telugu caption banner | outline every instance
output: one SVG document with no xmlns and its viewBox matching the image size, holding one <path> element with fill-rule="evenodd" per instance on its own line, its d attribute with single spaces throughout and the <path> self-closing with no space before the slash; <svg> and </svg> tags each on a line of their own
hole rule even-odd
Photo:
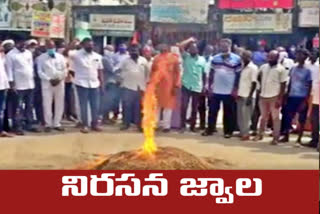
<svg viewBox="0 0 320 214">
<path fill-rule="evenodd" d="M 1 213 L 8 213 L 129 213 L 182 213 L 186 214 L 193 213 L 209 214 L 216 213 L 276 214 L 281 213 L 299 214 L 303 213 L 314 214 L 319 213 L 319 171 L 0 171 Z"/>
</svg>

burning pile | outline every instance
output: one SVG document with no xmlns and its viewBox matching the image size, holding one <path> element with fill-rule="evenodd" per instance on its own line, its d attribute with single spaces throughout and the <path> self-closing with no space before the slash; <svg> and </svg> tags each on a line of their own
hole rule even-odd
<svg viewBox="0 0 320 214">
<path fill-rule="evenodd" d="M 143 102 L 143 119 L 142 126 L 144 131 L 145 141 L 141 150 L 124 152 L 112 155 L 102 161 L 100 159 L 97 163 L 96 166 L 90 169 L 109 170 L 194 170 L 217 169 L 224 168 L 220 161 L 215 162 L 209 161 L 205 161 L 204 159 L 200 159 L 182 150 L 174 148 L 158 148 L 155 142 L 155 131 L 157 124 L 157 101 L 155 92 L 158 84 L 161 80 L 163 72 L 160 71 L 153 74 L 145 94 Z M 159 66 L 160 68 L 166 66 Z"/>
<path fill-rule="evenodd" d="M 96 169 L 101 170 L 203 170 L 214 169 L 214 166 L 205 161 L 194 156 L 179 149 L 167 147 L 162 149 L 161 147 L 151 156 L 145 155 L 139 151 L 132 151 L 119 153 L 111 156 L 102 164 L 96 167 Z"/>
</svg>

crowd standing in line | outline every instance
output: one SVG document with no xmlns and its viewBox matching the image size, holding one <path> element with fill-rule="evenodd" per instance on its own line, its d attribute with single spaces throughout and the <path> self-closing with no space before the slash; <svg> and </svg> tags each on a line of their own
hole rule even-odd
<svg viewBox="0 0 320 214">
<path fill-rule="evenodd" d="M 96 52 L 94 41 L 88 37 L 81 41 L 76 39 L 68 45 L 50 40 L 41 43 L 33 39 L 26 41 L 22 39 L 2 41 L 1 46 L 0 69 L 0 137 L 11 137 L 18 135 L 23 135 L 27 132 L 44 132 L 49 133 L 53 131 L 64 132 L 66 128 L 62 126 L 63 118 L 75 123 L 82 133 L 102 132 L 102 125 L 114 125 L 122 115 L 121 131 L 129 130 L 132 126 L 141 132 L 142 109 L 141 105 L 145 89 L 154 74 L 161 77 L 156 90 L 158 102 L 158 130 L 167 133 L 177 127 L 182 134 L 189 130 L 195 133 L 201 130 L 204 137 L 214 135 L 217 131 L 217 121 L 221 106 L 223 106 L 223 131 L 225 139 L 233 137 L 236 131 L 240 131 L 240 141 L 255 140 L 260 141 L 264 139 L 266 128 L 272 129 L 272 145 L 289 142 L 290 133 L 294 131 L 293 124 L 297 125 L 298 138 L 297 143 L 314 148 L 319 146 L 319 51 L 315 50 L 298 49 L 295 54 L 295 59 L 290 59 L 286 49 L 282 47 L 267 52 L 265 43 L 253 52 L 245 48 L 235 48 L 233 53 L 233 45 L 230 39 L 221 39 L 218 48 L 209 44 L 201 51 L 195 38 L 190 38 L 173 46 L 162 44 L 155 47 L 149 44 L 143 47 L 138 44 L 122 44 L 117 47 L 110 45 L 104 47 L 102 56 Z M 307 122 L 312 124 L 312 140 L 307 144 L 302 144 L 302 139 Z"/>
</svg>

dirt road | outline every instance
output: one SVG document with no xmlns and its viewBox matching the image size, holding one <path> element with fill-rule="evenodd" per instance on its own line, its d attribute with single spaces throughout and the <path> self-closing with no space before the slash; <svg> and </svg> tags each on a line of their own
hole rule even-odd
<svg viewBox="0 0 320 214">
<path fill-rule="evenodd" d="M 142 146 L 143 138 L 142 134 L 134 132 L 121 132 L 116 128 L 105 128 L 105 132 L 100 134 L 94 133 L 95 134 L 84 135 L 75 131 L 70 133 L 52 135 L 48 136 L 43 135 L 18 137 L 11 139 L 0 139 L 0 169 L 72 169 L 76 166 L 88 161 L 95 159 L 100 155 L 106 155 L 139 148 Z M 166 146 L 177 147 L 200 157 L 212 158 L 224 160 L 231 164 L 230 169 L 319 169 L 319 154 L 314 150 L 306 148 L 297 148 L 293 143 L 277 146 L 272 146 L 267 142 L 271 139 L 266 139 L 266 142 L 240 142 L 236 137 L 229 140 L 224 139 L 219 135 L 208 138 L 204 138 L 196 134 L 187 133 L 182 135 L 177 133 L 163 135 L 159 135 L 156 140 L 159 146 Z"/>
</svg>

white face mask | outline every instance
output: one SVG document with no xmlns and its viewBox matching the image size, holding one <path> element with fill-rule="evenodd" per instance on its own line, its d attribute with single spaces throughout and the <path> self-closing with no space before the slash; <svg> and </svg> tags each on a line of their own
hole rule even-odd
<svg viewBox="0 0 320 214">
<path fill-rule="evenodd" d="M 109 56 L 113 54 L 113 52 L 108 50 L 104 50 L 104 54 L 105 56 Z"/>
</svg>

